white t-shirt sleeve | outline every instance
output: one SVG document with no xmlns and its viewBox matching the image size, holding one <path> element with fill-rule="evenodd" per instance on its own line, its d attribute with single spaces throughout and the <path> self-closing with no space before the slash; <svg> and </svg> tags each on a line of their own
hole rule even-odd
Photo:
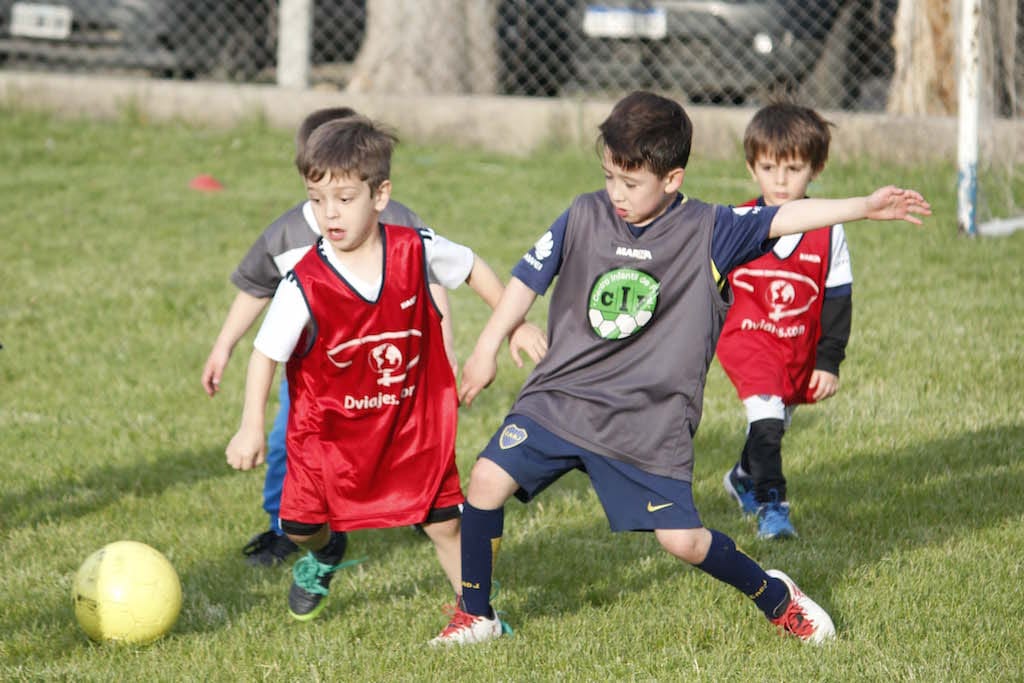
<svg viewBox="0 0 1024 683">
<path fill-rule="evenodd" d="M 420 228 L 420 232 L 423 238 L 428 269 L 428 280 L 440 284 L 448 289 L 455 289 L 467 280 L 470 274 L 475 260 L 474 252 L 468 247 L 451 241 L 435 233 L 431 230 Z"/>
<path fill-rule="evenodd" d="M 831 252 L 829 269 L 825 284 L 826 289 L 849 285 L 853 282 L 851 261 L 844 230 L 842 224 L 836 224 L 832 227 L 831 238 Z"/>
<path fill-rule="evenodd" d="M 268 357 L 280 363 L 285 363 L 290 359 L 303 332 L 310 320 L 310 315 L 304 298 L 297 284 L 289 276 L 281 280 L 254 341 L 254 347 Z"/>
</svg>

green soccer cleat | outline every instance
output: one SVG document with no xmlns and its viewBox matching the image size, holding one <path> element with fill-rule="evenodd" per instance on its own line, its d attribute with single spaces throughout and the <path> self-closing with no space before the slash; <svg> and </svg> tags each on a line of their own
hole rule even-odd
<svg viewBox="0 0 1024 683">
<path fill-rule="evenodd" d="M 331 581 L 337 570 L 363 562 L 364 558 L 351 560 L 334 565 L 319 562 L 310 551 L 293 564 L 293 582 L 289 590 L 288 601 L 289 612 L 293 618 L 302 621 L 312 620 L 323 610 Z"/>
</svg>

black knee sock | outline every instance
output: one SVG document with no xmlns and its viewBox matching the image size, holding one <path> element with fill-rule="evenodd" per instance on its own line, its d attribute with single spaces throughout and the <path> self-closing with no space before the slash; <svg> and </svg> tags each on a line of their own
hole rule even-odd
<svg viewBox="0 0 1024 683">
<path fill-rule="evenodd" d="M 471 614 L 492 617 L 490 598 L 494 562 L 503 531 L 503 508 L 492 510 L 480 510 L 466 502 L 463 507 L 461 536 L 462 584 L 464 610 Z"/>
<path fill-rule="evenodd" d="M 745 441 L 743 449 L 741 452 L 739 461 L 740 469 L 744 473 L 749 477 L 750 475 L 750 463 L 749 459 L 750 445 L 749 431 L 747 438 Z"/>
<path fill-rule="evenodd" d="M 321 563 L 335 565 L 340 563 L 344 556 L 347 546 L 347 534 L 344 532 L 336 532 L 332 531 L 329 539 L 326 545 L 319 550 L 313 552 L 314 557 Z"/>
<path fill-rule="evenodd" d="M 695 566 L 715 578 L 736 588 L 753 600 L 759 609 L 771 618 L 778 616 L 776 612 L 780 606 L 784 608 L 788 600 L 788 589 L 782 581 L 768 575 L 761 566 L 737 548 L 733 540 L 724 534 L 715 530 L 709 530 L 712 535 L 712 541 L 707 556 L 701 564 Z"/>
<path fill-rule="evenodd" d="M 759 503 L 770 502 L 772 498 L 772 490 L 777 491 L 779 501 L 786 499 L 786 481 L 783 474 L 781 446 L 784 430 L 784 420 L 769 418 L 752 422 L 749 426 L 747 441 L 744 449 L 749 465 L 744 467 L 753 480 L 755 498 Z"/>
</svg>

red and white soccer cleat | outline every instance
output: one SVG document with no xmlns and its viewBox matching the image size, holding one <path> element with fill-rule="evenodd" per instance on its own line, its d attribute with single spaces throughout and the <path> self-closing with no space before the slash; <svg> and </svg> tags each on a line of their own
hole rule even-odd
<svg viewBox="0 0 1024 683">
<path fill-rule="evenodd" d="M 835 638 L 835 627 L 827 612 L 800 590 L 792 579 L 780 570 L 767 570 L 767 574 L 784 582 L 787 586 L 790 596 L 790 602 L 782 616 L 769 620 L 784 631 L 792 634 L 804 641 L 814 644 L 820 644 Z"/>
<path fill-rule="evenodd" d="M 450 623 L 444 628 L 440 634 L 428 643 L 433 646 L 444 645 L 459 645 L 485 642 L 501 637 L 504 631 L 502 622 L 496 614 L 493 619 L 482 616 L 473 615 L 457 608 L 453 611 Z"/>
</svg>

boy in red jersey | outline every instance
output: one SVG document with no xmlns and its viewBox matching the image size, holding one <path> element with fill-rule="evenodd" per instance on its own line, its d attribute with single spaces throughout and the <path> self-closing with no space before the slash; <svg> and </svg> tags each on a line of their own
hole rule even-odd
<svg viewBox="0 0 1024 683">
<path fill-rule="evenodd" d="M 272 222 L 258 237 L 229 278 L 238 290 L 203 369 L 202 385 L 211 398 L 219 392 L 221 379 L 236 345 L 265 310 L 283 277 L 316 242 L 320 235 L 310 200 L 304 199 Z M 263 508 L 269 518 L 268 528 L 252 537 L 242 550 L 247 562 L 254 566 L 274 566 L 282 563 L 299 548 L 280 529 L 279 508 L 286 468 L 285 439 L 289 408 L 287 380 L 282 380 L 278 393 L 279 407 L 268 437 L 263 493 Z M 315 110 L 303 119 L 295 136 L 296 153 L 301 153 L 313 131 L 323 123 L 357 115 L 356 111 L 347 107 L 328 107 Z M 414 211 L 392 198 L 380 215 L 380 223 L 416 227 L 428 238 L 441 240 Z M 444 285 L 431 282 L 431 292 L 441 313 L 446 347 L 454 364 L 451 317 Z M 463 246 L 460 261 L 471 265 L 473 257 L 471 250 Z M 456 274 L 457 281 L 462 282 L 465 274 Z"/>
<path fill-rule="evenodd" d="M 728 277 L 734 297 L 717 346 L 718 359 L 734 385 L 747 413 L 747 436 L 739 462 L 724 475 L 724 485 L 746 514 L 756 514 L 759 539 L 795 537 L 782 468 L 781 440 L 797 405 L 825 400 L 835 394 L 839 385 L 839 367 L 850 335 L 852 272 L 843 226 L 837 224 L 805 233 L 780 237 L 769 252 L 732 271 Z M 746 206 L 779 206 L 805 197 L 808 185 L 824 170 L 830 142 L 830 124 L 813 110 L 791 103 L 775 103 L 758 110 L 745 131 L 744 144 L 747 166 L 762 193 Z"/>
<path fill-rule="evenodd" d="M 295 564 L 288 602 L 292 617 L 309 620 L 321 611 L 333 574 L 340 568 L 350 530 L 423 524 L 455 593 L 460 585 L 459 543 L 461 492 L 454 450 L 458 403 L 454 375 L 443 345 L 440 316 L 428 289 L 429 279 L 448 284 L 461 277 L 493 308 L 502 293 L 502 283 L 487 265 L 474 255 L 467 276 L 454 248 L 438 248 L 447 242 L 426 239 L 420 230 L 377 222 L 390 197 L 390 156 L 396 138 L 367 119 L 356 116 L 319 125 L 295 160 L 305 184 L 322 237 L 281 281 L 255 342 L 249 365 L 241 426 L 225 450 L 229 465 L 246 470 L 261 463 L 265 453 L 264 412 L 277 362 L 286 362 L 291 406 L 287 431 L 287 468 L 281 502 L 281 527 L 292 540 L 310 552 Z M 520 324 L 510 349 L 525 351 L 538 361 L 545 342 L 539 328 Z"/>
</svg>

